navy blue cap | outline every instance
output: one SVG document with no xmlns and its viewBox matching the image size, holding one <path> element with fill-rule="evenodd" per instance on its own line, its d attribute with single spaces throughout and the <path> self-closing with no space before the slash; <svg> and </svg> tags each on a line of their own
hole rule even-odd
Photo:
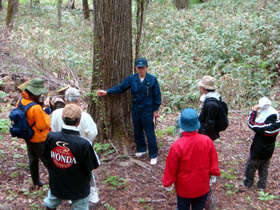
<svg viewBox="0 0 280 210">
<path fill-rule="evenodd" d="M 193 109 L 189 108 L 188 109 L 184 109 L 181 114 L 181 116 L 179 120 L 179 127 L 183 130 L 187 132 L 192 132 L 198 130 L 200 127 L 200 123 L 199 121 L 197 112 Z"/>
<path fill-rule="evenodd" d="M 135 63 L 135 67 L 147 67 L 148 66 L 146 58 L 140 58 L 136 60 Z"/>
</svg>

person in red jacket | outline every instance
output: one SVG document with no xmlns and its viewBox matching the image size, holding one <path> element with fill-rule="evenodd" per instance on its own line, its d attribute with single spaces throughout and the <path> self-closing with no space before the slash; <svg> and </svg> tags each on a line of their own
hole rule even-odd
<svg viewBox="0 0 280 210">
<path fill-rule="evenodd" d="M 198 134 L 198 132 L 200 125 L 197 112 L 190 108 L 182 110 L 182 112 L 179 121 L 179 127 L 183 130 L 182 137 L 173 143 L 168 154 L 162 182 L 164 187 L 170 187 L 174 183 L 177 196 L 177 210 L 189 210 L 191 205 L 192 210 L 202 210 L 205 204 L 209 190 L 210 176 L 220 176 L 220 171 L 218 167 L 218 156 L 214 145 L 211 139 L 207 136 L 202 134 Z"/>
</svg>

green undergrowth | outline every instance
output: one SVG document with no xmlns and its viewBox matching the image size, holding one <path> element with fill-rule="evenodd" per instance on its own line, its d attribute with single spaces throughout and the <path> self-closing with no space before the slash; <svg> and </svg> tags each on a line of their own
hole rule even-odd
<svg viewBox="0 0 280 210">
<path fill-rule="evenodd" d="M 273 98 L 276 94 L 277 88 L 274 87 L 280 67 L 280 13 L 278 9 L 280 5 L 279 1 L 272 2 L 268 1 L 267 9 L 263 9 L 263 0 L 234 1 L 228 0 L 213 0 L 200 4 L 195 0 L 191 1 L 191 9 L 177 11 L 170 1 L 156 0 L 150 2 L 146 16 L 142 38 L 141 55 L 147 57 L 149 61 L 149 70 L 158 77 L 161 87 L 163 98 L 163 106 L 172 110 L 179 110 L 186 107 L 192 107 L 198 109 L 199 93 L 197 82 L 205 74 L 214 76 L 217 80 L 219 91 L 231 107 L 235 109 L 248 107 L 255 103 L 259 97 L 266 95 Z M 62 10 L 62 27 L 57 28 L 57 18 L 56 3 L 52 1 L 42 1 L 40 7 L 29 8 L 29 2 L 22 2 L 11 34 L 13 50 L 9 51 L 10 55 L 25 61 L 29 65 L 21 65 L 17 62 L 13 63 L 4 63 L 3 67 L 11 71 L 33 72 L 43 72 L 45 76 L 53 77 L 68 83 L 75 78 L 83 88 L 88 89 L 92 71 L 92 48 L 93 42 L 92 19 L 88 21 L 83 19 L 82 10 Z M 5 23 L 5 8 L 0 15 L 0 25 Z M 135 34 L 135 24 L 132 30 Z M 135 16 L 135 4 L 133 11 Z"/>
<path fill-rule="evenodd" d="M 279 29 L 280 23 L 279 1 L 277 2 L 269 3 L 266 9 L 262 9 L 263 1 L 254 0 L 244 1 L 215 0 L 202 4 L 197 5 L 190 10 L 182 10 L 178 11 L 174 8 L 169 6 L 164 9 L 153 8 L 147 15 L 144 31 L 142 53 L 146 55 L 150 61 L 150 69 L 158 76 L 163 94 L 164 104 L 168 106 L 175 107 L 179 109 L 192 106 L 197 107 L 197 103 L 199 96 L 197 82 L 202 76 L 207 74 L 213 76 L 217 79 L 219 90 L 222 94 L 224 99 L 235 109 L 250 106 L 260 97 L 264 95 L 274 96 L 275 92 L 273 86 L 277 79 L 277 75 L 279 71 L 280 57 L 280 33 Z"/>
</svg>

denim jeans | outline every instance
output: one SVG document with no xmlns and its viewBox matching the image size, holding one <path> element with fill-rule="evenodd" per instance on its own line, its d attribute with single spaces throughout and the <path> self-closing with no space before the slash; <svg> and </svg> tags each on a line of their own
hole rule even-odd
<svg viewBox="0 0 280 210">
<path fill-rule="evenodd" d="M 150 158 L 156 158 L 158 154 L 158 150 L 154 127 L 153 116 L 153 112 L 139 111 L 132 110 L 132 115 L 134 131 L 134 136 L 136 144 L 137 150 L 137 152 L 146 152 L 147 148 L 146 141 L 145 142 L 144 130 L 147 137 L 148 149 L 149 154 Z"/>
<path fill-rule="evenodd" d="M 177 210 L 191 210 L 189 209 L 196 210 L 203 210 L 205 203 L 207 199 L 208 193 L 207 193 L 203 195 L 203 196 L 195 198 L 184 198 L 177 195 Z"/>
<path fill-rule="evenodd" d="M 76 200 L 72 200 L 72 210 L 89 210 L 89 196 L 86 197 L 81 199 Z M 58 198 L 51 194 L 50 190 L 48 191 L 48 195 L 44 200 L 44 205 L 52 209 L 55 209 L 63 200 Z"/>
</svg>

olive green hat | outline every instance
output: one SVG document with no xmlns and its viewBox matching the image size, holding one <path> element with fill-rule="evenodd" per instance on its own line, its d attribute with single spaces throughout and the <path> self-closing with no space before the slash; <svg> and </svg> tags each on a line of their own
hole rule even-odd
<svg viewBox="0 0 280 210">
<path fill-rule="evenodd" d="M 48 93 L 47 89 L 44 86 L 44 82 L 43 80 L 39 78 L 34 78 L 36 79 L 32 79 L 26 87 L 25 89 L 32 93 L 33 94 L 37 96 L 39 96 L 39 95 Z"/>
</svg>

